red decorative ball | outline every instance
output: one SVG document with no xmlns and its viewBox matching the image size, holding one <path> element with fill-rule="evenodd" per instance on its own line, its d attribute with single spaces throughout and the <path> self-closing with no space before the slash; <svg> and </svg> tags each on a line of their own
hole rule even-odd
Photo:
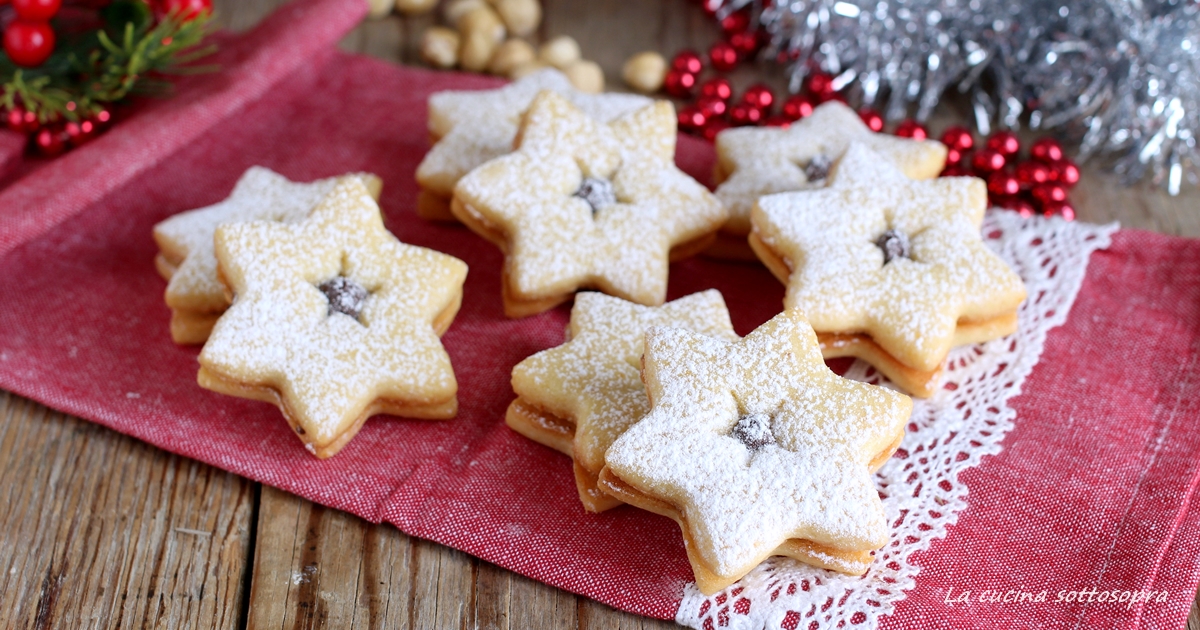
<svg viewBox="0 0 1200 630">
<path fill-rule="evenodd" d="M 1056 215 L 1060 215 L 1065 221 L 1072 221 L 1077 217 L 1074 209 L 1069 202 L 1065 201 L 1052 201 L 1043 204 L 1043 216 L 1050 217 Z"/>
<path fill-rule="evenodd" d="M 789 127 L 792 121 L 786 117 L 781 115 L 774 115 L 766 118 L 761 122 L 762 126 L 776 127 L 785 129 Z"/>
<path fill-rule="evenodd" d="M 745 103 L 739 103 L 730 110 L 730 122 L 735 126 L 741 126 L 756 125 L 760 123 L 764 117 L 762 110 Z"/>
<path fill-rule="evenodd" d="M 727 35 L 745 31 L 748 29 L 750 22 L 750 16 L 745 10 L 732 13 L 728 15 L 719 22 L 722 29 Z"/>
<path fill-rule="evenodd" d="M 1056 162 L 1064 158 L 1063 150 L 1060 144 L 1052 138 L 1041 138 L 1033 143 L 1030 149 L 1030 154 L 1033 159 L 1041 162 L 1048 163 Z"/>
<path fill-rule="evenodd" d="M 38 129 L 38 121 L 36 116 L 19 105 L 9 110 L 5 114 L 5 123 L 10 130 L 20 133 L 30 133 Z"/>
<path fill-rule="evenodd" d="M 64 132 L 60 126 L 54 124 L 54 126 L 43 128 L 37 132 L 34 138 L 34 144 L 37 149 L 38 153 L 46 157 L 53 157 L 59 155 L 65 151 L 66 147 L 66 141 Z"/>
<path fill-rule="evenodd" d="M 1018 212 L 1023 217 L 1028 218 L 1033 216 L 1036 211 L 1035 207 L 1027 200 L 1017 195 L 998 199 L 992 205 Z"/>
<path fill-rule="evenodd" d="M 808 76 L 805 81 L 805 86 L 808 91 L 817 96 L 823 100 L 835 93 L 833 86 L 833 78 L 830 74 L 819 71 L 815 71 Z"/>
<path fill-rule="evenodd" d="M 666 74 L 664 80 L 664 90 L 670 95 L 679 98 L 690 98 L 696 86 L 697 78 L 695 74 L 681 71 L 677 69 L 671 69 Z"/>
<path fill-rule="evenodd" d="M 53 52 L 55 44 L 55 35 L 49 24 L 43 21 L 29 21 L 18 19 L 11 22 L 5 30 L 3 39 L 4 49 L 11 60 L 17 65 L 25 67 L 33 67 L 40 66 Z"/>
<path fill-rule="evenodd" d="M 708 119 L 722 117 L 728 112 L 729 106 L 727 102 L 718 98 L 706 97 L 702 97 L 696 101 L 696 106 L 703 115 Z"/>
<path fill-rule="evenodd" d="M 784 103 L 782 107 L 782 115 L 787 118 L 794 121 L 808 116 L 812 114 L 815 108 L 816 104 L 813 98 L 807 95 L 796 95 L 788 98 Z"/>
<path fill-rule="evenodd" d="M 883 130 L 885 121 L 879 112 L 870 108 L 864 108 L 859 110 L 859 114 L 860 118 L 872 132 L 880 132 Z"/>
<path fill-rule="evenodd" d="M 731 127 L 731 125 L 726 119 L 715 119 L 709 121 L 702 130 L 702 134 L 705 139 L 712 142 L 719 133 Z"/>
<path fill-rule="evenodd" d="M 56 15 L 61 7 L 61 0 L 12 0 L 12 5 L 16 13 L 20 19 L 32 21 L 48 21 Z"/>
<path fill-rule="evenodd" d="M 1051 170 L 1046 164 L 1035 161 L 1024 161 L 1017 164 L 1015 174 L 1023 189 L 1027 190 L 1037 185 L 1043 184 L 1051 181 Z"/>
<path fill-rule="evenodd" d="M 753 56 L 759 49 L 761 42 L 760 37 L 754 32 L 744 31 L 731 34 L 728 39 L 729 43 L 738 53 L 741 58 L 747 58 Z"/>
<path fill-rule="evenodd" d="M 212 0 L 157 0 L 156 13 L 160 20 L 166 17 L 173 17 L 181 21 L 186 22 L 205 14 L 212 13 Z"/>
<path fill-rule="evenodd" d="M 700 87 L 700 96 L 704 98 L 713 98 L 728 102 L 732 98 L 733 92 L 731 84 L 728 79 L 719 77 L 706 80 Z"/>
<path fill-rule="evenodd" d="M 710 60 L 714 69 L 724 72 L 731 70 L 735 67 L 738 61 L 738 52 L 730 43 L 723 41 L 719 41 L 710 48 L 709 53 Z"/>
<path fill-rule="evenodd" d="M 962 154 L 974 148 L 974 138 L 970 130 L 965 127 L 959 126 L 953 126 L 946 129 L 941 136 L 941 142 L 952 150 L 957 150 Z"/>
<path fill-rule="evenodd" d="M 969 151 L 966 151 L 955 148 L 947 148 L 947 156 L 945 162 L 948 165 L 958 165 L 963 163 L 967 158 Z"/>
<path fill-rule="evenodd" d="M 941 172 L 939 176 L 944 177 L 961 177 L 970 175 L 970 172 L 966 168 L 959 164 L 947 164 Z"/>
<path fill-rule="evenodd" d="M 997 131 L 987 138 L 986 147 L 1002 154 L 1007 158 L 1016 155 L 1020 150 L 1020 143 L 1016 135 L 1008 131 Z"/>
<path fill-rule="evenodd" d="M 759 83 L 748 88 L 742 95 L 741 102 L 763 110 L 769 110 L 774 103 L 775 99 L 773 92 L 765 85 Z"/>
<path fill-rule="evenodd" d="M 1005 171 L 995 171 L 987 178 L 987 187 L 990 194 L 1000 196 L 1010 196 L 1018 194 L 1021 188 L 1018 178 L 1012 173 Z"/>
<path fill-rule="evenodd" d="M 1079 168 L 1074 162 L 1068 159 L 1063 159 L 1049 164 L 1050 180 L 1061 184 L 1067 187 L 1072 187 L 1078 183 L 1081 175 Z"/>
<path fill-rule="evenodd" d="M 697 106 L 689 106 L 681 109 L 677 115 L 677 120 L 679 129 L 689 132 L 699 131 L 706 123 L 708 118 Z"/>
<path fill-rule="evenodd" d="M 92 120 L 85 120 L 80 122 L 68 122 L 64 127 L 67 138 L 71 146 L 77 147 L 89 141 L 94 138 L 98 131 L 97 125 Z"/>
<path fill-rule="evenodd" d="M 993 149 L 984 148 L 974 153 L 971 162 L 972 167 L 975 172 L 982 175 L 986 175 L 1001 170 L 1005 167 L 1007 160 L 1004 155 Z"/>
<path fill-rule="evenodd" d="M 896 136 L 921 140 L 928 138 L 928 131 L 923 125 L 912 119 L 906 119 L 897 126 L 894 133 Z"/>
<path fill-rule="evenodd" d="M 1054 183 L 1048 183 L 1035 186 L 1031 189 L 1031 195 L 1044 206 L 1052 202 L 1065 202 L 1067 198 L 1067 191 L 1065 187 L 1060 184 Z"/>
<path fill-rule="evenodd" d="M 102 109 L 93 117 L 98 126 L 102 127 L 106 126 L 111 120 L 112 116 L 110 110 Z"/>
<path fill-rule="evenodd" d="M 678 52 L 672 60 L 671 68 L 682 73 L 692 74 L 694 75 L 700 73 L 703 69 L 703 61 L 699 54 L 689 49 Z"/>
</svg>

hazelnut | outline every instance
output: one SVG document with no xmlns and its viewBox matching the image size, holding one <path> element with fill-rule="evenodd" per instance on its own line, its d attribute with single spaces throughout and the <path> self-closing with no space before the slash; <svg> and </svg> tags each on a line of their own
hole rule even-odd
<svg viewBox="0 0 1200 630">
<path fill-rule="evenodd" d="M 625 62 L 622 71 L 622 76 L 626 84 L 638 92 L 648 94 L 658 91 L 662 86 L 667 71 L 667 62 L 661 54 L 653 51 L 646 51 L 634 55 Z"/>
<path fill-rule="evenodd" d="M 419 15 L 427 13 L 431 11 L 436 7 L 438 0 L 395 0 L 394 5 L 396 10 L 407 15 Z"/>
<path fill-rule="evenodd" d="M 467 13 L 474 9 L 487 6 L 484 0 L 451 0 L 443 7 L 443 15 L 445 23 L 455 28 L 459 28 L 459 20 Z"/>
<path fill-rule="evenodd" d="M 368 0 L 368 18 L 380 18 L 389 14 L 394 6 L 395 0 Z"/>
<path fill-rule="evenodd" d="M 603 71 L 597 63 L 593 61 L 580 59 L 563 68 L 564 73 L 576 89 L 588 93 L 599 93 L 603 91 L 605 82 Z"/>
<path fill-rule="evenodd" d="M 573 62 L 581 58 L 580 46 L 572 37 L 563 35 L 552 39 L 542 44 L 539 50 L 539 59 L 559 69 L 564 69 Z"/>
<path fill-rule="evenodd" d="M 423 35 L 420 48 L 420 52 L 423 59 L 432 66 L 445 69 L 454 67 L 458 62 L 458 52 L 460 45 L 460 38 L 457 32 L 448 28 L 435 26 L 427 29 Z"/>
<path fill-rule="evenodd" d="M 524 37 L 533 33 L 540 24 L 542 17 L 542 9 L 538 0 L 500 0 L 495 3 L 495 8 L 507 27 L 509 32 L 519 37 Z"/>
<path fill-rule="evenodd" d="M 534 59 L 534 60 L 518 65 L 511 69 L 508 75 L 511 79 L 516 80 L 520 79 L 528 75 L 551 66 L 540 60 Z"/>
<path fill-rule="evenodd" d="M 520 65 L 536 60 L 535 49 L 526 41 L 519 39 L 509 39 L 503 43 L 495 50 L 488 66 L 488 72 L 503 76 L 510 76 L 513 69 Z"/>
<path fill-rule="evenodd" d="M 491 58 L 498 45 L 505 39 L 505 29 L 498 15 L 490 7 L 482 6 L 470 11 L 459 20 L 459 28 L 462 40 L 459 56 L 461 68 L 479 73 L 486 69 Z"/>
</svg>

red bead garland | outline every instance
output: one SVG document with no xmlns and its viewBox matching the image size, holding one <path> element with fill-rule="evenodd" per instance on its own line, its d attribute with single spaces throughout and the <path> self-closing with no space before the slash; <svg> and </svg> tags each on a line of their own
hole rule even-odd
<svg viewBox="0 0 1200 630">
<path fill-rule="evenodd" d="M 918 140 L 923 140 L 928 138 L 928 130 L 920 123 L 911 119 L 906 119 L 899 124 L 893 133 L 898 136 Z"/>
<path fill-rule="evenodd" d="M 863 108 L 859 110 L 860 118 L 872 132 L 882 132 L 885 122 L 881 114 L 876 110 L 869 108 Z"/>
<path fill-rule="evenodd" d="M 709 51 L 709 55 L 710 61 L 714 69 L 724 72 L 732 70 L 736 65 L 738 61 L 738 51 L 728 42 L 720 41 L 712 45 Z"/>
<path fill-rule="evenodd" d="M 683 50 L 675 55 L 671 64 L 671 68 L 681 73 L 685 73 L 695 75 L 699 74 L 703 69 L 703 61 L 697 52 L 690 50 Z"/>
</svg>

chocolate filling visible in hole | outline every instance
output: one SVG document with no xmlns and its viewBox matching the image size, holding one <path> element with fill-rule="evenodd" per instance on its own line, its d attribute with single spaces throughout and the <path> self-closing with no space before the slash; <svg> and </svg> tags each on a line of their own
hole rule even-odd
<svg viewBox="0 0 1200 630">
<path fill-rule="evenodd" d="M 811 158 L 809 162 L 804 167 L 804 171 L 808 182 L 813 184 L 822 183 L 827 178 L 832 165 L 832 161 L 830 157 L 824 154 L 817 154 Z"/>
<path fill-rule="evenodd" d="M 345 314 L 357 320 L 369 295 L 366 289 L 351 279 L 340 275 L 318 285 L 318 289 L 323 293 L 329 302 L 328 315 L 332 315 L 336 312 Z"/>
<path fill-rule="evenodd" d="M 752 451 L 756 451 L 769 445 L 775 444 L 776 441 L 770 429 L 771 418 L 768 414 L 757 413 L 742 415 L 732 429 L 730 435 L 741 442 Z"/>
<path fill-rule="evenodd" d="M 889 229 L 880 236 L 874 243 L 883 252 L 885 265 L 897 258 L 911 258 L 911 245 L 907 234 L 893 229 Z"/>
<path fill-rule="evenodd" d="M 612 185 L 608 180 L 596 178 L 585 177 L 581 183 L 579 189 L 572 195 L 582 199 L 590 205 L 594 214 L 605 206 L 617 203 Z"/>
</svg>

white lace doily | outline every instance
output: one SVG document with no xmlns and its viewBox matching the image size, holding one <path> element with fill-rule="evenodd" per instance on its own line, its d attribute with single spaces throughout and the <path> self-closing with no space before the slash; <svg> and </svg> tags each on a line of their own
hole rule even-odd
<svg viewBox="0 0 1200 630">
<path fill-rule="evenodd" d="M 914 586 L 919 567 L 910 562 L 911 553 L 929 548 L 934 539 L 943 537 L 966 505 L 967 487 L 958 480 L 960 472 L 978 465 L 984 456 L 997 453 L 1016 413 L 1007 405 L 1040 358 L 1048 331 L 1064 323 L 1081 285 L 1091 252 L 1107 247 L 1117 224 L 1103 226 L 1037 217 L 1025 220 L 1012 211 L 989 211 L 982 228 L 986 242 L 1021 275 L 1029 294 L 1019 310 L 1019 329 L 1014 335 L 981 345 L 956 349 L 949 356 L 943 389 L 929 400 L 915 400 L 913 415 L 900 449 L 875 475 L 892 529 L 890 543 L 878 552 L 869 573 L 857 578 L 814 568 L 784 557 L 772 557 L 737 583 L 710 597 L 703 596 L 692 584 L 687 587 L 676 617 L 677 623 L 700 629 L 801 629 L 854 627 L 874 628 Z M 878 384 L 882 377 L 859 360 L 845 376 Z"/>
</svg>

